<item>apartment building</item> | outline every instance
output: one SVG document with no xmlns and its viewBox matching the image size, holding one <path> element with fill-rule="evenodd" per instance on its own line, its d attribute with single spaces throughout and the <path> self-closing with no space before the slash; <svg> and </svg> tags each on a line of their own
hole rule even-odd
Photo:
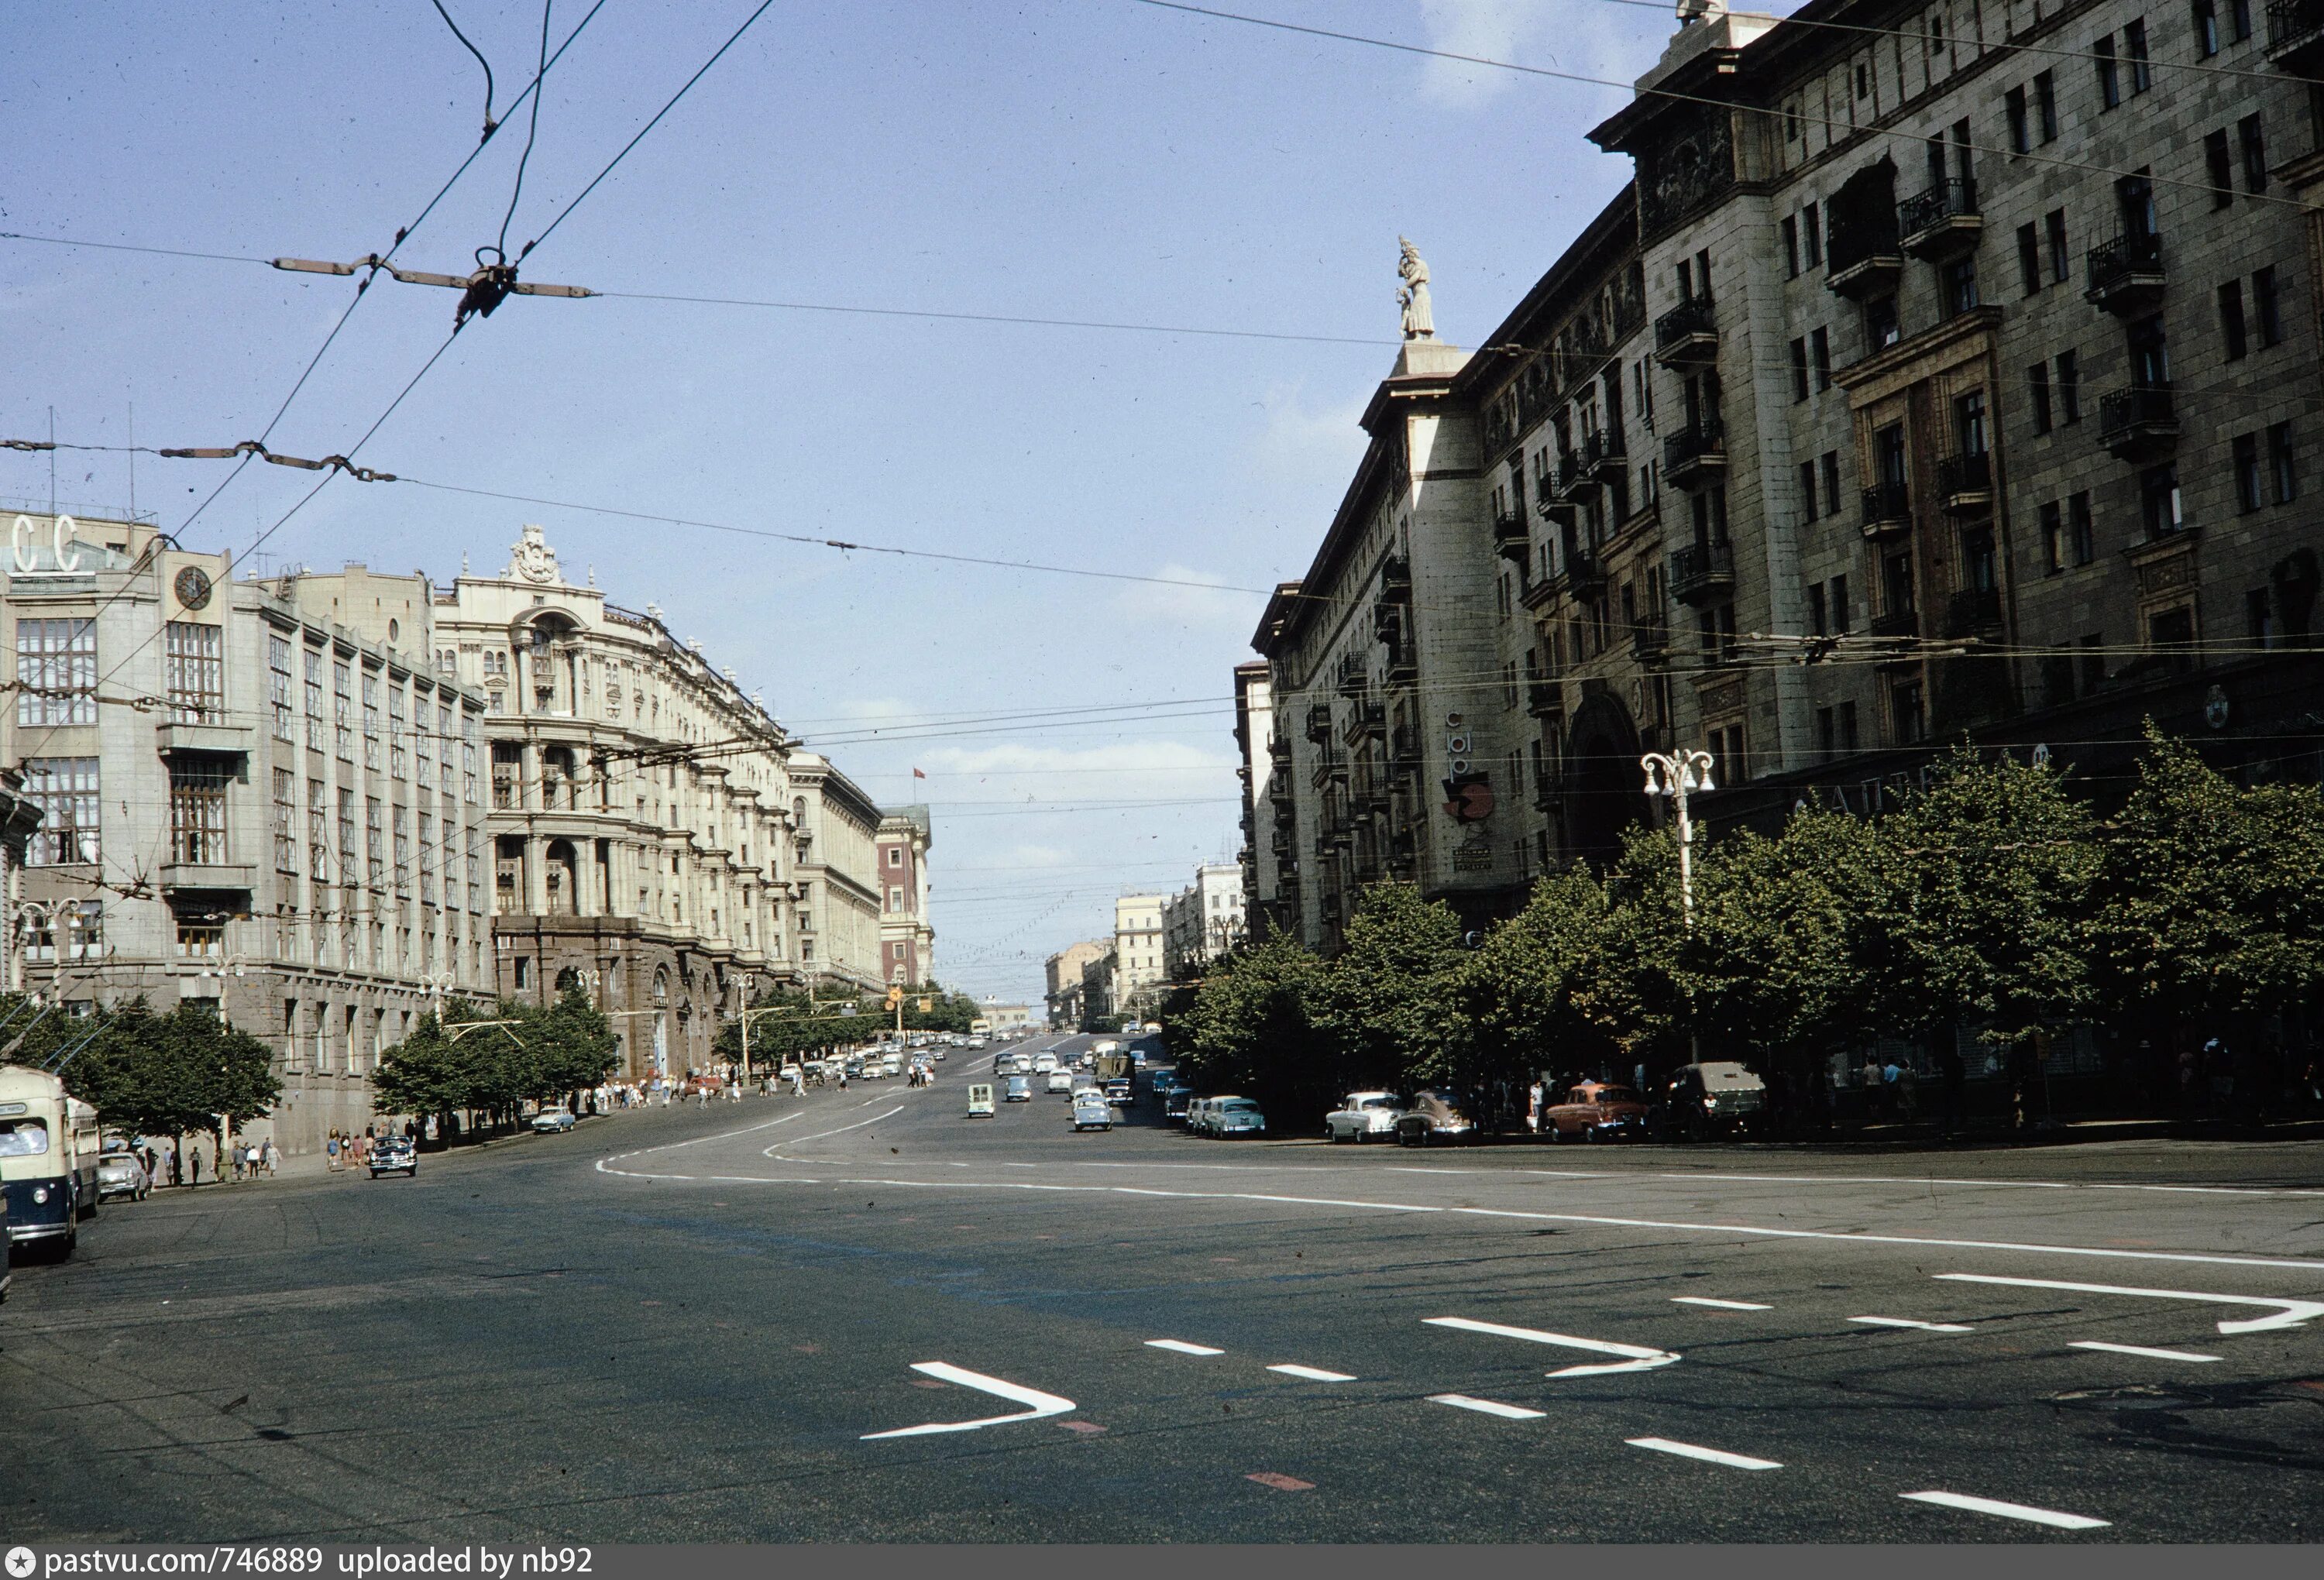
<svg viewBox="0 0 2324 1580">
<path fill-rule="evenodd" d="M 1139 895 L 1119 897 L 1115 903 L 1115 924 L 1112 951 L 1115 964 L 1108 986 L 1109 1008 L 1098 1013 L 1126 1014 L 1145 1008 L 1156 988 L 1166 979 L 1163 919 L 1167 896 Z"/>
<path fill-rule="evenodd" d="M 1683 24 L 1628 106 L 1590 133 L 1635 174 L 1471 357 L 1415 338 L 1365 415 L 1373 440 L 1305 577 L 1279 590 L 1256 635 L 1277 727 L 1263 778 L 1270 817 L 1251 807 L 1254 861 L 1304 941 L 1328 949 L 1361 883 L 1402 877 L 1478 918 L 1507 913 L 1541 870 L 1612 854 L 1626 826 L 1660 814 L 1641 793 L 1640 752 L 1700 746 L 1717 759 L 1707 821 L 1775 822 L 1803 801 L 1871 812 L 1961 736 L 2067 762 L 2095 785 L 2120 773 L 2148 716 L 2252 777 L 2319 773 L 2317 445 L 2319 133 L 2314 78 L 2324 72 L 2324 0 L 2185 0 L 1904 5 L 1820 0 L 1783 21 L 1714 11 Z"/>
<path fill-rule="evenodd" d="M 1238 864 L 1206 864 L 1197 868 L 1191 884 L 1165 901 L 1163 912 L 1163 969 L 1166 981 L 1179 982 L 1197 978 L 1205 965 L 1240 944 L 1246 933 L 1243 865 Z"/>
<path fill-rule="evenodd" d="M 820 754 L 795 750 L 790 758 L 800 972 L 817 991 L 871 991 L 889 981 L 881 952 L 882 907 L 877 837 L 884 813 L 855 783 Z"/>
<path fill-rule="evenodd" d="M 885 979 L 890 983 L 922 984 L 934 980 L 933 946 L 935 934 L 930 919 L 927 854 L 932 842 L 932 821 L 927 805 L 911 805 L 890 812 L 878 827 L 875 844 L 882 903 L 881 920 L 881 954 Z"/>
<path fill-rule="evenodd" d="M 1236 711 L 1235 738 L 1240 760 L 1238 771 L 1242 800 L 1240 820 L 1242 840 L 1238 854 L 1249 935 L 1261 941 L 1286 930 L 1296 932 L 1296 918 L 1287 914 L 1284 901 L 1286 875 L 1296 882 L 1296 852 L 1276 849 L 1278 822 L 1291 813 L 1292 799 L 1277 779 L 1277 747 L 1268 665 L 1259 660 L 1238 665 L 1234 671 Z"/>
<path fill-rule="evenodd" d="M 1047 958 L 1045 963 L 1046 1004 L 1051 1026 L 1068 1029 L 1080 1025 L 1083 1016 L 1083 987 L 1084 968 L 1111 949 L 1111 940 L 1079 942 Z"/>
<path fill-rule="evenodd" d="M 11 923 L 22 932 L 23 984 L 65 1005 L 200 1002 L 274 1046 L 284 1095 L 272 1117 L 251 1127 L 292 1153 L 318 1150 L 328 1130 L 358 1130 L 374 1118 L 368 1076 L 420 1015 L 456 994 L 490 994 L 493 974 L 484 881 L 483 696 L 440 663 L 432 597 L 420 579 L 379 579 L 369 616 L 320 607 L 290 580 L 234 582 L 226 556 L 181 551 L 147 520 L 18 517 L 6 594 L 13 740 L 25 801 L 40 811 Z"/>
</svg>

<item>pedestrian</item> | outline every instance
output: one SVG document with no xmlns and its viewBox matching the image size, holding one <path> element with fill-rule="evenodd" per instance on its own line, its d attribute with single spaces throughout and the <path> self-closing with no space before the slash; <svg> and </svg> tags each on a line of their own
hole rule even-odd
<svg viewBox="0 0 2324 1580">
<path fill-rule="evenodd" d="M 263 1157 L 265 1169 L 269 1178 L 276 1177 L 279 1172 L 280 1154 L 276 1141 L 271 1135 L 263 1144 Z"/>
<path fill-rule="evenodd" d="M 231 1144 L 226 1149 L 233 1180 L 236 1182 L 242 1182 L 244 1173 L 244 1157 L 243 1148 L 238 1144 Z"/>
<path fill-rule="evenodd" d="M 327 1157 L 327 1171 L 337 1171 L 340 1167 L 340 1144 L 338 1131 L 335 1127 L 327 1133 L 325 1150 Z"/>
<path fill-rule="evenodd" d="M 198 1149 L 189 1149 L 189 1163 L 190 1173 L 189 1188 L 198 1188 L 199 1183 L 200 1169 L 200 1155 Z"/>
</svg>

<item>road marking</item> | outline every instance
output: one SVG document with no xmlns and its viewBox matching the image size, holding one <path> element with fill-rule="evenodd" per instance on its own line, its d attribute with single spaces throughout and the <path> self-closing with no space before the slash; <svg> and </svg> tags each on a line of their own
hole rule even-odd
<svg viewBox="0 0 2324 1580">
<path fill-rule="evenodd" d="M 2101 1341 L 2074 1341 L 2069 1346 L 2075 1348 L 2151 1358 L 2194 1363 L 2212 1363 L 2220 1361 L 2225 1357 L 2191 1352 L 2116 1344 Z"/>
<path fill-rule="evenodd" d="M 1314 1489 L 1314 1484 L 1279 1473 L 1265 1472 L 1249 1474 L 1245 1478 L 1275 1490 L 1286 1492 L 1301 1492 Z"/>
<path fill-rule="evenodd" d="M 1428 1401 L 1510 1419 L 1543 1419 L 1546 1412 L 1455 1393 L 1427 1396 Z"/>
<path fill-rule="evenodd" d="M 1013 1383 L 939 1362 L 912 1363 L 911 1369 L 927 1375 L 1031 1407 L 1020 1413 L 957 1422 L 932 1423 L 862 1435 L 862 1441 L 959 1432 L 1063 1414 L 1077 1408 L 1072 1400 Z"/>
<path fill-rule="evenodd" d="M 761 1155 L 774 1158 L 778 1156 L 778 1148 L 786 1144 L 796 1145 L 858 1129 L 877 1122 L 901 1111 L 903 1105 L 897 1106 L 859 1122 L 824 1132 L 788 1138 L 763 1151 Z"/>
<path fill-rule="evenodd" d="M 1425 1324 L 1628 1357 L 1619 1363 L 1576 1365 L 1547 1373 L 1550 1377 L 1595 1375 L 1647 1370 L 1675 1363 L 1682 1358 L 1678 1354 L 1654 1348 L 1573 1337 L 1460 1318 L 1424 1318 Z"/>
<path fill-rule="evenodd" d="M 1355 1376 L 1294 1364 L 1269 1364 L 1266 1369 L 1271 1372 L 1312 1381 L 1330 1382 L 1341 1382 L 1357 1380 Z"/>
<path fill-rule="evenodd" d="M 1197 1356 L 1211 1356 L 1224 1354 L 1222 1349 L 1173 1339 L 1145 1340 L 1147 1346 Z"/>
<path fill-rule="evenodd" d="M 1648 1437 L 1625 1440 L 1631 1446 L 1749 1471 L 1764 1471 L 1784 1468 L 1780 1463 L 1658 1438 Z"/>
<path fill-rule="evenodd" d="M 631 1171 L 610 1168 L 609 1164 L 660 1152 L 696 1145 L 752 1133 L 788 1123 L 804 1116 L 804 1110 L 795 1110 L 772 1120 L 737 1130 L 611 1155 L 596 1162 L 596 1171 L 613 1174 L 627 1174 Z"/>
<path fill-rule="evenodd" d="M 1922 1320 L 1877 1316 L 1855 1316 L 1846 1319 L 1851 1322 L 1871 1326 L 1926 1331 L 1954 1333 L 1974 1331 L 1971 1325 L 1930 1322 Z"/>
<path fill-rule="evenodd" d="M 2109 1521 L 2074 1514 L 2045 1510 L 2015 1503 L 1940 1491 L 1926 1491 L 1899 1494 L 1906 1500 L 2017 1520 L 2067 1529 L 2090 1529 L 2108 1527 Z"/>
<path fill-rule="evenodd" d="M 1771 1305 L 1706 1297 L 1671 1297 L 1672 1302 L 1726 1310 L 1767 1310 L 1773 1309 Z"/>
<path fill-rule="evenodd" d="M 1932 1276 L 1951 1281 L 1962 1281 L 2083 1292 L 2273 1308 L 2275 1314 L 2263 1318 L 2218 1323 L 2218 1332 L 2226 1335 L 2292 1328 L 2324 1315 L 2324 1302 L 2133 1287 L 2115 1286 L 1973 1274 L 1948 1273 Z"/>
</svg>

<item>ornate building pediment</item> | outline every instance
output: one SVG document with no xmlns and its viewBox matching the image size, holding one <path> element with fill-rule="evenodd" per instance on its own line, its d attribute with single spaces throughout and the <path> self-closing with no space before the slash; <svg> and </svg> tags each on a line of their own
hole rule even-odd
<svg viewBox="0 0 2324 1580">
<path fill-rule="evenodd" d="M 547 544 L 543 527 L 538 524 L 524 524 L 519 542 L 512 546 L 512 555 L 511 565 L 503 571 L 503 579 L 522 581 L 543 585 L 562 585 L 556 551 Z"/>
</svg>

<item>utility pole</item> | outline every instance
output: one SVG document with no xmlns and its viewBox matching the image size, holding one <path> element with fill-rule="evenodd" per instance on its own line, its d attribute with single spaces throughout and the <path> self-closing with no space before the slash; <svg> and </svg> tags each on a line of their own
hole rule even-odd
<svg viewBox="0 0 2324 1580">
<path fill-rule="evenodd" d="M 1710 752 L 1695 749 L 1669 754 L 1646 752 L 1640 760 L 1646 776 L 1645 793 L 1650 796 L 1667 796 L 1674 803 L 1683 916 L 1687 929 L 1692 929 L 1692 896 L 1691 856 L 1692 829 L 1689 806 L 1689 794 L 1697 791 L 1708 793 L 1715 789 L 1712 775 L 1714 760 Z"/>
</svg>

